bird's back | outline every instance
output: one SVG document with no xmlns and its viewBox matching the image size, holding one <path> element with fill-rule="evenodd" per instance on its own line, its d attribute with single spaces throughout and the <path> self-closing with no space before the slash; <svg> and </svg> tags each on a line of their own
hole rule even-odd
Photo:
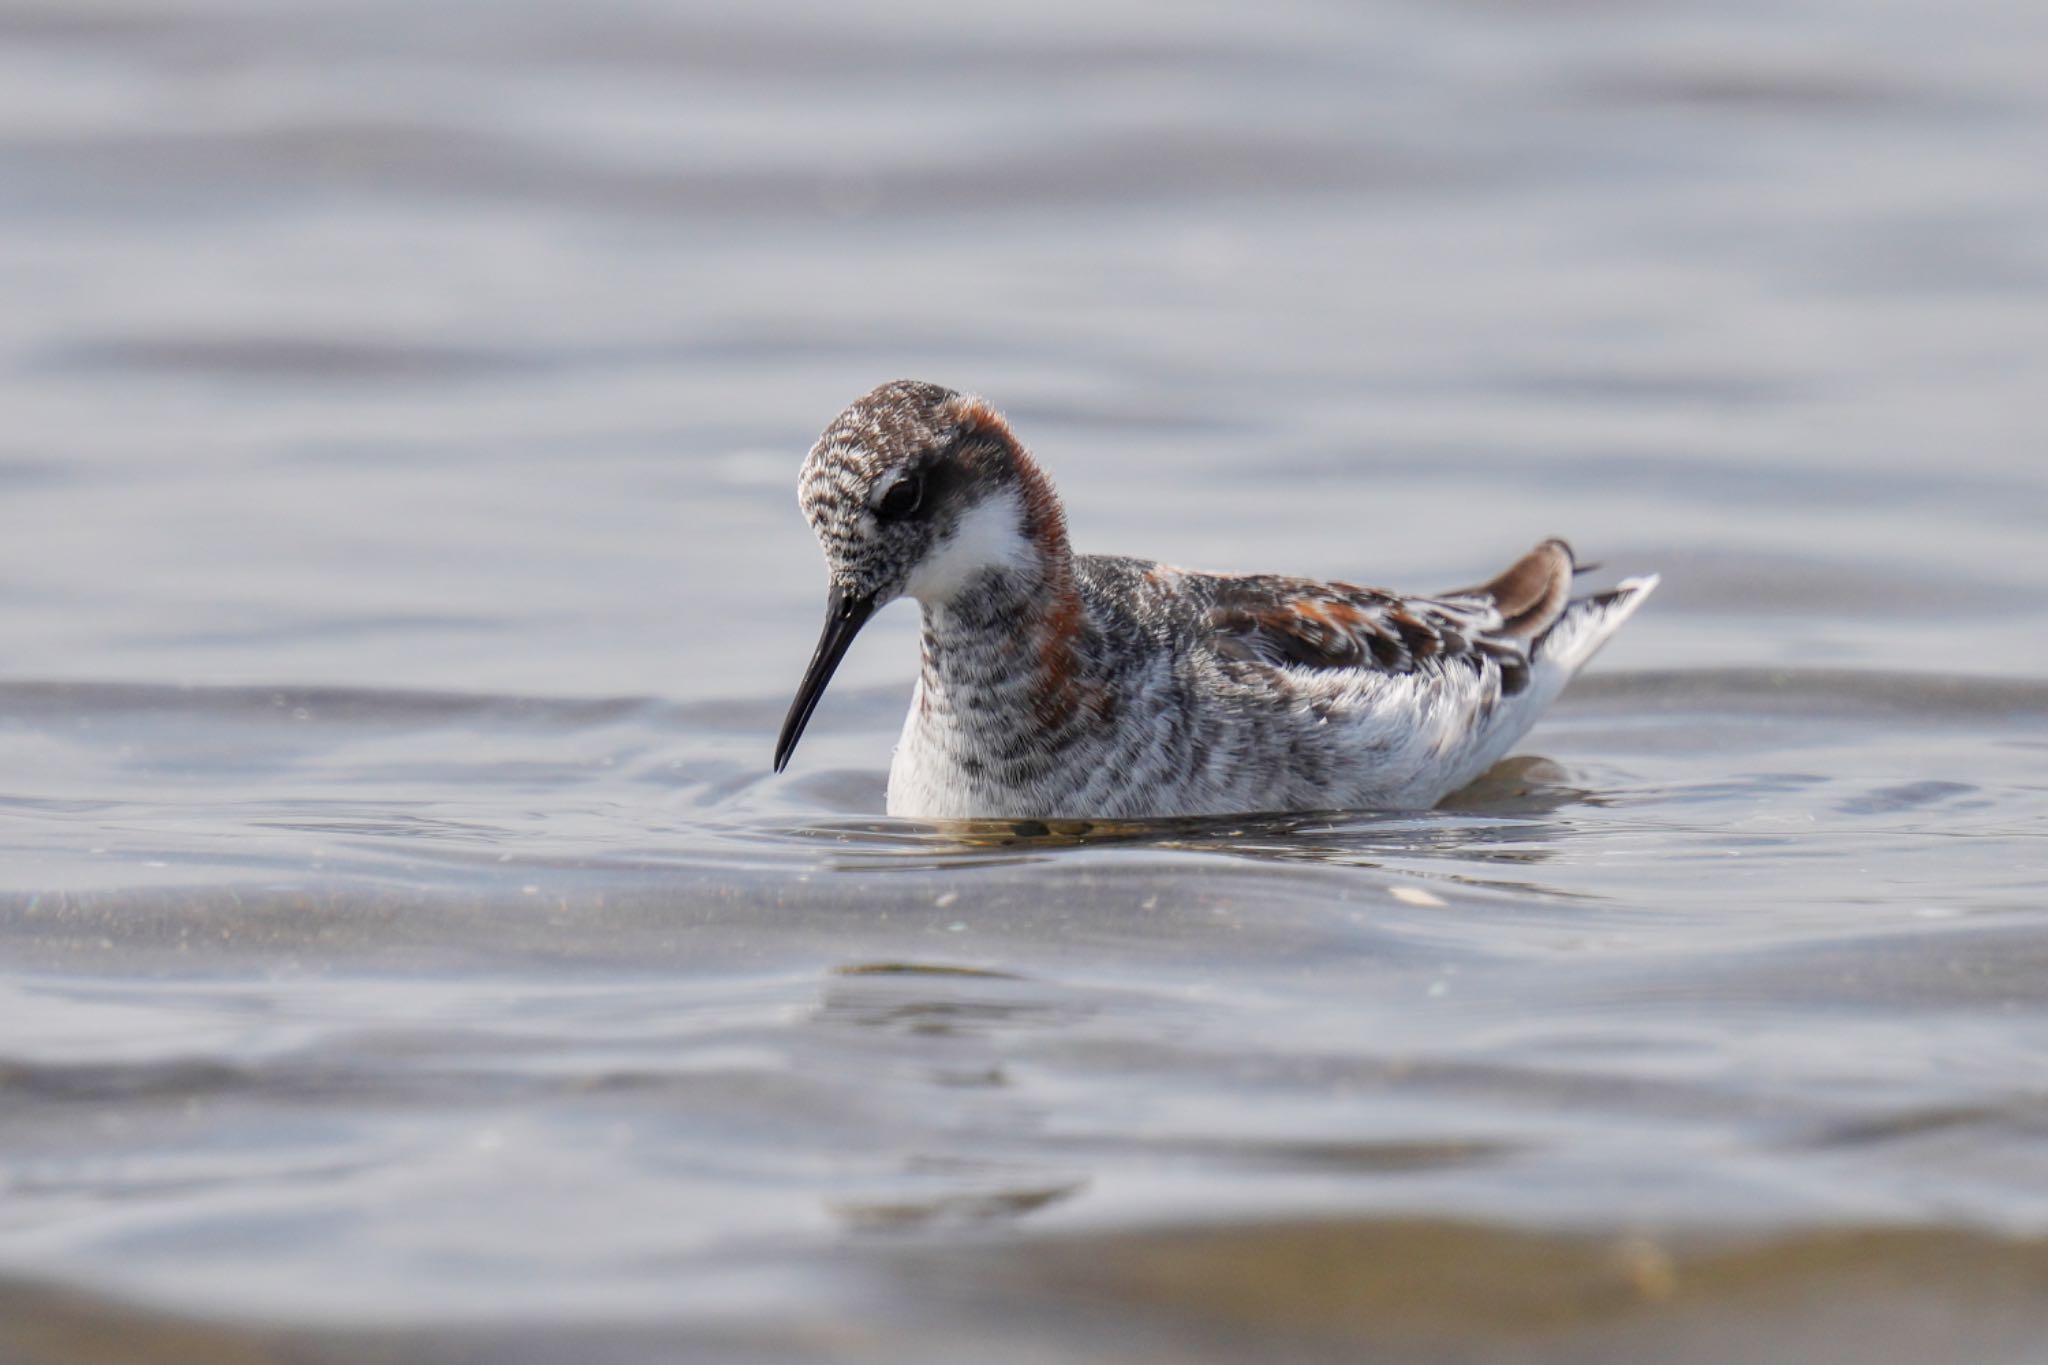
<svg viewBox="0 0 2048 1365">
<path fill-rule="evenodd" d="M 1084 670 L 1115 706 L 1063 796 L 1077 810 L 1131 815 L 1354 808 L 1411 809 L 1431 806 L 1497 761 L 1655 585 L 1655 578 L 1631 580 L 1609 592 L 1573 599 L 1569 590 L 1575 567 L 1565 544 L 1551 540 L 1484 585 L 1431 596 L 1406 596 L 1344 584 L 1277 576 L 1207 574 L 1119 556 L 1078 556 L 1075 566 L 1087 617 Z"/>
</svg>

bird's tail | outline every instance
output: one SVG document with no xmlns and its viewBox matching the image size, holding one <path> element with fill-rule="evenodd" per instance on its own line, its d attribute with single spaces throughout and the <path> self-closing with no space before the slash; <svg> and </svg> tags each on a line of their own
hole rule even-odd
<svg viewBox="0 0 2048 1365">
<path fill-rule="evenodd" d="M 1560 673 L 1559 683 L 1580 669 L 1639 607 L 1661 581 L 1658 575 L 1653 574 L 1623 580 L 1613 589 L 1570 601 L 1555 623 L 1536 640 L 1533 653 L 1539 669 Z"/>
</svg>

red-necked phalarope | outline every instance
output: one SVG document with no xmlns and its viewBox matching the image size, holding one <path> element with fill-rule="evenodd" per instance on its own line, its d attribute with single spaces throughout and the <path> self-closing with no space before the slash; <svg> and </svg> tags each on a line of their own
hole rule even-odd
<svg viewBox="0 0 2048 1365">
<path fill-rule="evenodd" d="M 888 813 L 915 818 L 1110 818 L 1296 810 L 1425 808 L 1476 778 L 1499 758 L 1658 583 L 1654 576 L 1626 580 L 1611 591 L 1572 599 L 1573 555 L 1563 540 L 1546 540 L 1485 585 L 1422 597 L 1285 576 L 1208 574 L 1125 557 L 1072 554 L 1060 504 L 1046 475 L 987 402 L 931 384 L 898 380 L 859 398 L 826 428 L 800 473 L 799 504 L 822 544 L 831 577 L 826 625 L 781 732 L 773 761 L 781 771 L 853 637 L 878 607 L 906 594 L 922 605 L 922 670 L 889 776 Z"/>
</svg>

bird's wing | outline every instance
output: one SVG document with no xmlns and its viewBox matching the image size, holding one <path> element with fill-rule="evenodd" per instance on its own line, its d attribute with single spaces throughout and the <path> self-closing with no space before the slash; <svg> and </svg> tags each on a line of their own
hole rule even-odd
<svg viewBox="0 0 2048 1365">
<path fill-rule="evenodd" d="M 1409 597 L 1348 584 L 1269 576 L 1250 576 L 1220 580 L 1206 620 L 1218 652 L 1226 657 L 1294 669 L 1363 671 L 1398 674 L 1461 664 L 1482 670 L 1489 662 L 1500 668 L 1502 694 L 1513 695 L 1527 685 L 1533 645 L 1565 612 L 1574 565 L 1568 545 L 1555 539 L 1535 548 L 1500 575 L 1483 585 L 1425 597 Z"/>
</svg>

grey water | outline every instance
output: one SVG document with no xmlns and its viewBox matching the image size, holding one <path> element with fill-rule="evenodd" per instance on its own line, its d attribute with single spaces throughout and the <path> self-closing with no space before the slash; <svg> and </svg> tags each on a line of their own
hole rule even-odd
<svg viewBox="0 0 2048 1365">
<path fill-rule="evenodd" d="M 194 0 L 0 0 L 0 1355 L 10 1361 L 2041 1360 L 2048 1349 L 2048 10 L 1990 0 L 1031 6 Z M 911 607 L 869 628 L 784 777 L 767 758 L 823 609 L 820 559 L 792 499 L 801 453 L 842 403 L 900 375 L 985 392 L 1053 473 L 1081 549 L 1427 589 L 1473 580 L 1554 533 L 1613 576 L 1660 570 L 1665 586 L 1507 763 L 1439 810 L 1124 825 L 927 827 L 882 816 L 884 774 L 915 664 Z"/>
</svg>

